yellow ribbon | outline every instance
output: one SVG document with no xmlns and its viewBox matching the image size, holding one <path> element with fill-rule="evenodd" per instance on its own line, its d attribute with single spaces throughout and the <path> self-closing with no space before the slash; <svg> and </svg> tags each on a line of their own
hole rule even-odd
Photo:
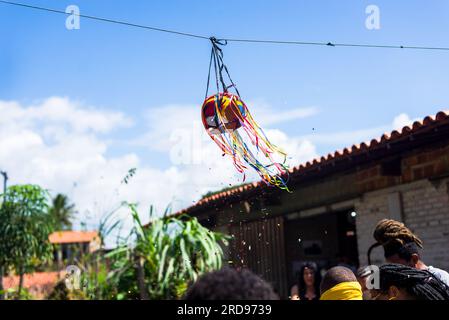
<svg viewBox="0 0 449 320">
<path fill-rule="evenodd" d="M 324 292 L 321 296 L 320 300 L 363 300 L 362 295 L 361 285 L 357 282 L 344 282 L 339 284 Z"/>
</svg>

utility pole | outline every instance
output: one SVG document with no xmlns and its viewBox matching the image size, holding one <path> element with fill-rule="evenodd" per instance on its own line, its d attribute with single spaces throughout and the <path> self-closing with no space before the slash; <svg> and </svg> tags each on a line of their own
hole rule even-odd
<svg viewBox="0 0 449 320">
<path fill-rule="evenodd" d="M 3 194 L 6 194 L 7 183 L 8 177 L 7 172 L 3 171 L 0 171 L 0 173 L 3 177 L 4 179 L 3 190 Z"/>
<path fill-rule="evenodd" d="M 0 300 L 4 300 L 4 293 L 3 280 L 4 270 L 2 265 L 0 265 Z M 0 173 L 3 177 L 3 203 L 5 200 L 6 193 L 7 187 L 7 183 L 8 177 L 7 172 L 4 171 L 0 171 Z"/>
</svg>

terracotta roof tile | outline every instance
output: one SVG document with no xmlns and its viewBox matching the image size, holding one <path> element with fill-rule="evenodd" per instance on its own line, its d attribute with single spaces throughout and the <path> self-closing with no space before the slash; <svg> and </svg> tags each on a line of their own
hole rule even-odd
<svg viewBox="0 0 449 320">
<path fill-rule="evenodd" d="M 28 288 L 38 286 L 43 286 L 51 284 L 55 284 L 58 280 L 62 278 L 62 272 L 40 272 L 42 273 L 24 274 L 24 280 L 23 284 L 24 288 Z M 11 275 L 3 278 L 3 283 L 5 290 L 8 289 L 18 287 L 19 283 L 19 275 Z"/>
<path fill-rule="evenodd" d="M 29 274 L 25 274 L 24 277 L 23 287 L 32 295 L 33 299 L 44 299 L 54 288 L 58 281 L 64 279 L 65 271 L 59 272 L 44 272 Z M 11 275 L 3 278 L 3 285 L 5 290 L 12 289 L 16 289 L 19 285 L 19 276 L 15 275 Z"/>
<path fill-rule="evenodd" d="M 388 133 L 384 133 L 379 139 L 373 139 L 368 143 L 355 144 L 342 150 L 337 150 L 332 154 L 328 154 L 327 157 L 322 157 L 296 166 L 289 170 L 290 174 L 300 172 L 303 170 L 334 160 L 339 160 L 364 151 L 369 151 L 382 145 L 396 140 L 425 129 L 430 126 L 438 122 L 449 120 L 449 111 L 440 111 L 434 116 L 427 116 L 421 121 L 416 121 L 410 126 L 406 126 L 399 130 L 394 130 Z M 224 191 L 215 195 L 199 200 L 196 204 L 177 213 L 178 214 L 185 213 L 192 209 L 200 206 L 208 202 L 226 198 L 226 197 L 254 189 L 260 186 L 264 186 L 263 182 L 253 182 L 229 191 Z"/>
<path fill-rule="evenodd" d="M 49 238 L 50 242 L 54 244 L 71 243 L 90 242 L 94 240 L 98 237 L 98 232 L 94 231 L 58 231 L 49 235 Z"/>
</svg>

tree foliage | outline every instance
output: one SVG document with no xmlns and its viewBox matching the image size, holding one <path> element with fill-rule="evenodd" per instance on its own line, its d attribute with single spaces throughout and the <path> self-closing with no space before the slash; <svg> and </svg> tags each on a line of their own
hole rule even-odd
<svg viewBox="0 0 449 320">
<path fill-rule="evenodd" d="M 2 195 L 3 200 L 0 209 L 0 247 L 0 264 L 4 267 L 14 269 L 16 273 L 21 274 L 28 272 L 32 272 L 36 267 L 50 260 L 52 256 L 52 246 L 49 242 L 48 236 L 52 231 L 52 224 L 48 214 L 48 193 L 40 187 L 35 185 L 17 185 L 8 188 L 6 194 Z"/>
<path fill-rule="evenodd" d="M 58 194 L 55 198 L 53 198 L 51 207 L 49 207 L 49 214 L 52 220 L 54 225 L 54 229 L 58 231 L 65 230 L 70 230 L 72 227 L 72 220 L 74 216 L 75 212 L 75 208 L 74 204 L 70 204 L 69 200 L 67 196 L 62 194 Z"/>
</svg>

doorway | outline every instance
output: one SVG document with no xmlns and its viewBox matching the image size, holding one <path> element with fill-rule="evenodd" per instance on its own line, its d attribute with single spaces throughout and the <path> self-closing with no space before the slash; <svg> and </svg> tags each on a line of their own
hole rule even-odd
<svg viewBox="0 0 449 320">
<path fill-rule="evenodd" d="M 310 217 L 300 218 L 285 221 L 285 241 L 286 255 L 287 281 L 289 288 L 297 283 L 300 269 L 305 262 L 314 262 L 322 272 L 336 265 L 342 265 L 350 267 L 354 272 L 358 266 L 358 252 L 356 228 L 356 221 L 357 215 L 353 209 L 321 214 Z"/>
</svg>

